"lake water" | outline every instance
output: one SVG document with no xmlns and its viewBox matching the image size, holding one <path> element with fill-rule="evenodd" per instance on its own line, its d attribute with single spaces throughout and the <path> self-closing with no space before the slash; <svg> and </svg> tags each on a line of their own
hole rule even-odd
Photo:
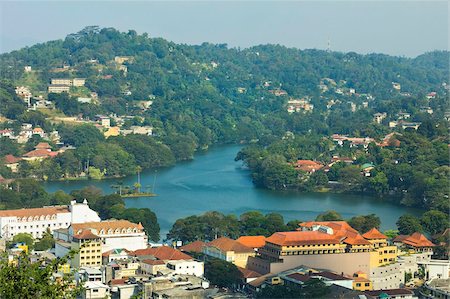
<svg viewBox="0 0 450 299">
<path fill-rule="evenodd" d="M 155 174 L 153 170 L 144 171 L 141 175 L 142 187 L 155 185 L 156 197 L 125 199 L 126 206 L 139 208 L 148 207 L 156 213 L 161 229 L 162 239 L 177 219 L 214 210 L 224 213 L 232 213 L 238 215 L 251 210 L 257 210 L 264 213 L 275 212 L 282 214 L 287 222 L 294 219 L 307 220 L 313 220 L 319 213 L 329 210 L 337 210 L 345 219 L 357 215 L 374 213 L 380 217 L 382 222 L 381 229 L 394 229 L 396 220 L 405 213 L 420 215 L 423 211 L 393 204 L 387 200 L 381 200 L 370 196 L 324 193 L 306 193 L 264 190 L 253 186 L 248 169 L 244 169 L 241 162 L 235 162 L 234 159 L 241 146 L 234 145 L 210 148 L 207 152 L 198 153 L 192 161 L 179 163 L 171 168 L 160 170 Z M 61 190 L 68 192 L 92 185 L 102 189 L 106 194 L 114 191 L 111 186 L 122 180 L 125 185 L 132 185 L 137 180 L 135 175 L 127 178 L 96 181 L 86 180 L 81 181 L 51 182 L 44 183 L 46 190 L 50 192 Z"/>
</svg>

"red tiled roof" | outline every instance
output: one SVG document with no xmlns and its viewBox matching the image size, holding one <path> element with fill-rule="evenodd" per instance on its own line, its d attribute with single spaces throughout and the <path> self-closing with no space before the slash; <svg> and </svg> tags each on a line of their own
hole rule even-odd
<svg viewBox="0 0 450 299">
<path fill-rule="evenodd" d="M 129 280 L 127 279 L 113 279 L 110 281 L 110 285 L 122 285 L 127 284 L 125 283 Z"/>
<path fill-rule="evenodd" d="M 400 235 L 396 236 L 393 240 L 393 242 L 404 242 L 402 241 L 410 236 L 407 235 Z"/>
<path fill-rule="evenodd" d="M 10 155 L 6 155 L 3 160 L 4 160 L 5 164 L 12 164 L 17 163 L 22 159 L 20 158 L 12 156 L 14 155 L 8 154 Z"/>
<path fill-rule="evenodd" d="M 320 169 L 324 166 L 322 164 L 315 161 L 309 160 L 298 160 L 296 164 L 296 168 L 307 172 L 315 171 Z"/>
<path fill-rule="evenodd" d="M 83 240 L 92 239 L 96 239 L 100 238 L 100 237 L 94 234 L 89 230 L 85 230 L 78 234 L 77 234 L 73 236 L 74 239 Z"/>
<path fill-rule="evenodd" d="M 141 262 L 149 265 L 164 265 L 165 263 L 165 262 L 161 260 L 157 260 L 145 259 L 147 260 L 144 260 Z"/>
<path fill-rule="evenodd" d="M 37 149 L 32 151 L 31 151 L 23 155 L 25 157 L 53 157 L 59 154 L 57 153 L 59 152 L 52 152 L 51 150 L 45 149 Z"/>
<path fill-rule="evenodd" d="M 236 253 L 253 253 L 255 249 L 246 246 L 235 240 L 226 237 L 222 237 L 217 239 L 216 239 L 206 244 L 206 246 L 216 247 L 217 248 L 224 252 L 230 251 L 234 251 Z"/>
<path fill-rule="evenodd" d="M 42 142 L 38 143 L 35 147 L 35 149 L 49 149 L 52 147 L 48 144 L 50 143 L 45 142 Z"/>
<path fill-rule="evenodd" d="M 238 267 L 238 270 L 242 273 L 244 278 L 255 278 L 260 277 L 263 275 L 255 271 L 247 269 L 240 267 Z"/>
<path fill-rule="evenodd" d="M 151 247 L 144 249 L 137 250 L 132 253 L 133 256 L 153 256 L 158 259 L 161 260 L 190 260 L 193 258 L 192 257 L 182 252 L 171 247 L 165 246 L 161 246 L 159 247 Z"/>
<path fill-rule="evenodd" d="M 266 237 L 264 236 L 242 236 L 235 240 L 246 246 L 252 248 L 260 248 L 264 246 Z"/>
<path fill-rule="evenodd" d="M 321 244 L 339 244 L 340 240 L 336 236 L 321 232 L 317 231 L 297 231 L 293 232 L 279 232 L 275 233 L 266 239 L 266 242 L 271 243 L 282 246 L 293 245 Z"/>
<path fill-rule="evenodd" d="M 68 207 L 64 206 L 55 206 L 55 207 L 33 208 L 26 209 L 6 210 L 0 210 L 0 217 L 19 217 L 24 218 L 22 217 L 48 216 L 55 215 L 58 213 L 69 213 Z"/>
<path fill-rule="evenodd" d="M 379 231 L 378 229 L 374 228 L 372 228 L 372 229 L 362 235 L 365 239 L 387 239 L 387 236 L 386 236 Z"/>
<path fill-rule="evenodd" d="M 299 273 L 292 273 L 294 274 L 290 274 L 286 276 L 294 280 L 296 280 L 301 282 L 305 282 L 311 279 L 312 278 L 308 275 L 306 275 Z"/>
<path fill-rule="evenodd" d="M 426 238 L 423 234 L 416 232 L 409 236 L 402 241 L 405 244 L 415 247 L 430 247 L 437 246 L 434 244 Z"/>
<path fill-rule="evenodd" d="M 182 251 L 190 252 L 194 252 L 201 253 L 203 248 L 204 247 L 206 243 L 202 241 L 195 241 L 193 242 L 180 247 L 179 249 Z"/>
</svg>

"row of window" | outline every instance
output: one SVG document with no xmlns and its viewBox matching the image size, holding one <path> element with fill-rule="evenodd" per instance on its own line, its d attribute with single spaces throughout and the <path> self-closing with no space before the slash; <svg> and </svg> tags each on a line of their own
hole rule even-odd
<svg viewBox="0 0 450 299">
<path fill-rule="evenodd" d="M 137 233 L 140 231 L 136 228 L 133 229 L 129 228 L 127 229 L 123 228 L 122 230 L 118 229 L 115 230 L 111 229 L 107 230 L 106 233 L 106 234 L 110 234 L 129 233 Z M 104 235 L 105 234 L 105 230 L 103 229 L 102 228 L 99 232 L 100 235 Z M 82 232 L 80 231 L 82 230 L 78 231 L 78 234 Z"/>
<path fill-rule="evenodd" d="M 51 227 L 51 224 L 42 224 L 41 226 L 37 225 L 28 225 L 30 226 L 25 225 L 24 224 L 23 229 L 29 229 L 27 228 L 33 229 L 31 228 L 47 227 Z M 19 230 L 23 228 L 21 226 L 17 226 L 18 231 Z M 58 222 L 58 226 L 62 226 L 63 224 L 64 223 L 59 223 Z M 53 227 L 56 227 L 57 225 L 56 223 L 53 223 Z M 13 226 L 11 226 L 10 229 L 15 229 L 15 227 Z M 68 224 L 70 223 L 65 223 L 66 226 L 70 225 Z"/>
</svg>

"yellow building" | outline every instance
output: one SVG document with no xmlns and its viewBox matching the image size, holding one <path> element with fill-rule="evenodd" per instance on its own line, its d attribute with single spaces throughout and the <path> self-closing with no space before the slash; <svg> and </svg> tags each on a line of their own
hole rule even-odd
<svg viewBox="0 0 450 299">
<path fill-rule="evenodd" d="M 71 263 L 72 267 L 78 268 L 83 266 L 94 267 L 102 265 L 102 246 L 101 238 L 93 233 L 89 230 L 85 230 L 78 234 L 73 236 L 71 245 L 71 249 L 79 252 L 72 258 Z"/>
<path fill-rule="evenodd" d="M 222 237 L 205 244 L 203 248 L 203 253 L 207 255 L 221 259 L 232 263 L 240 267 L 245 268 L 249 257 L 255 257 L 256 253 L 253 248 L 248 247 L 235 240 L 226 237 Z"/>
<path fill-rule="evenodd" d="M 106 131 L 104 133 L 105 138 L 107 138 L 113 136 L 118 136 L 120 135 L 119 128 L 120 127 L 111 127 Z"/>
<path fill-rule="evenodd" d="M 69 263 L 65 263 L 65 264 L 58 265 L 58 272 L 60 272 L 65 274 L 69 274 L 71 268 Z"/>
<path fill-rule="evenodd" d="M 354 290 L 363 291 L 368 291 L 373 290 L 373 286 L 372 282 L 368 279 L 367 274 L 361 271 L 359 271 L 355 273 L 353 277 L 353 288 Z"/>
<path fill-rule="evenodd" d="M 373 249 L 370 256 L 370 268 L 378 267 L 397 262 L 398 253 L 397 246 L 390 246 L 387 241 L 387 237 L 375 228 L 374 228 L 364 234 L 363 233 L 363 237 L 369 241 L 372 245 Z"/>
</svg>

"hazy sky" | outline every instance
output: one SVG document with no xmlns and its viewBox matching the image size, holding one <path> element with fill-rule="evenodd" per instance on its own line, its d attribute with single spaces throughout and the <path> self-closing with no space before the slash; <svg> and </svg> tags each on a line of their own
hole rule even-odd
<svg viewBox="0 0 450 299">
<path fill-rule="evenodd" d="M 161 37 L 178 43 L 199 44 L 203 42 L 227 43 L 231 46 L 246 47 L 259 44 L 276 43 L 301 49 L 310 48 L 327 49 L 327 39 L 331 39 L 331 49 L 338 51 L 354 51 L 360 53 L 369 53 L 373 52 L 407 56 L 415 56 L 427 51 L 449 49 L 449 6 L 448 1 L 281 1 L 98 1 L 10 1 L 0 0 L 0 52 L 6 52 L 45 41 L 64 38 L 67 34 L 76 32 L 88 25 L 98 25 L 102 27 L 114 27 L 122 31 L 134 29 L 139 33 L 147 32 L 151 37 Z"/>
</svg>

